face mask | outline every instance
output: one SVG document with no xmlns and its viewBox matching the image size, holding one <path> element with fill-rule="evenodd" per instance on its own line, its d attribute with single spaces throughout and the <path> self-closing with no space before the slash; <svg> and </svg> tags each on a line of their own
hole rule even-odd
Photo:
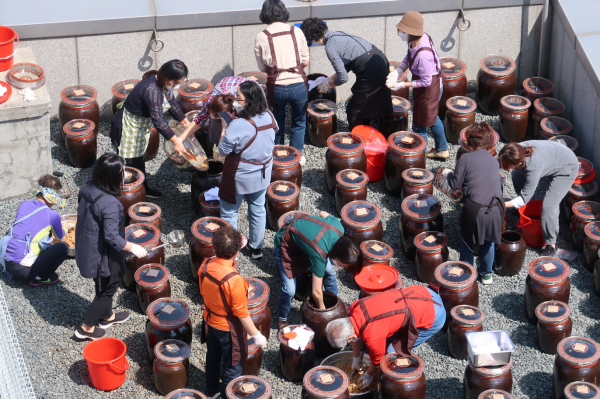
<svg viewBox="0 0 600 399">
<path fill-rule="evenodd" d="M 240 112 L 244 110 L 244 105 L 243 105 L 236 100 L 235 100 L 233 104 L 232 104 L 234 108 L 237 112 Z"/>
<path fill-rule="evenodd" d="M 409 38 L 409 34 L 405 33 L 401 31 L 398 31 L 398 36 L 405 42 L 407 42 Z"/>
<path fill-rule="evenodd" d="M 341 266 L 337 264 L 338 263 L 334 260 L 332 260 L 330 261 L 335 270 L 342 270 L 345 268 Z"/>
<path fill-rule="evenodd" d="M 180 84 L 172 85 L 172 83 L 169 89 L 171 91 L 176 91 L 180 88 Z"/>
</svg>

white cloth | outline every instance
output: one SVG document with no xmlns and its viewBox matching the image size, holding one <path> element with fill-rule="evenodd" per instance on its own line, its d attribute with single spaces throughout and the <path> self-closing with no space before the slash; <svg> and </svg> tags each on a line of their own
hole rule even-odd
<svg viewBox="0 0 600 399">
<path fill-rule="evenodd" d="M 320 76 L 322 77 L 319 77 L 315 80 L 310 80 L 308 81 L 309 87 L 309 91 L 313 90 L 316 87 L 323 82 L 328 80 L 328 78 L 326 77 Z"/>
<path fill-rule="evenodd" d="M 296 337 L 292 339 L 288 340 L 288 346 L 293 349 L 298 350 L 296 349 L 304 350 L 309 343 L 311 339 L 314 335 L 314 332 L 306 330 L 303 325 L 294 329 L 292 332 L 296 333 Z"/>
<path fill-rule="evenodd" d="M 22 89 L 24 90 L 19 91 L 19 94 L 24 95 L 23 100 L 27 102 L 37 101 L 37 99 L 35 96 L 34 92 L 29 88 Z M 1 91 L 0 94 L 1 95 L 2 95 Z"/>
<path fill-rule="evenodd" d="M 8 89 L 6 87 L 2 86 L 0 86 L 0 97 L 1 97 L 6 93 Z"/>
<path fill-rule="evenodd" d="M 205 192 L 205 200 L 207 201 L 220 200 L 219 193 L 219 187 L 215 187 Z"/>
</svg>

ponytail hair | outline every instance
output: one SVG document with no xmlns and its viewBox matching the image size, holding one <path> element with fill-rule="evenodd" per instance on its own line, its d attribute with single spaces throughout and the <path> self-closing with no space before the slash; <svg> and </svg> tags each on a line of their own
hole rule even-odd
<svg viewBox="0 0 600 399">
<path fill-rule="evenodd" d="M 233 104 L 236 98 L 232 93 L 228 93 L 226 94 L 222 94 L 214 96 L 208 105 L 208 111 L 212 114 L 218 114 L 225 111 L 231 113 L 233 112 Z"/>
<path fill-rule="evenodd" d="M 507 170 L 523 167 L 523 163 L 526 157 L 531 157 L 533 151 L 533 147 L 527 146 L 523 146 L 515 142 L 510 142 L 501 149 L 498 156 L 501 168 Z"/>
</svg>

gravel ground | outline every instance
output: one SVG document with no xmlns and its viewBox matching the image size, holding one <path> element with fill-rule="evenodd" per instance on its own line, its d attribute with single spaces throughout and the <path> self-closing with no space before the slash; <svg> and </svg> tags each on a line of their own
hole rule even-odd
<svg viewBox="0 0 600 399">
<path fill-rule="evenodd" d="M 136 294 L 120 289 L 115 298 L 115 310 L 130 310 L 132 319 L 123 325 L 114 325 L 106 335 L 123 339 L 128 347 L 127 356 L 131 365 L 125 384 L 115 392 L 101 393 L 91 386 L 86 365 L 81 353 L 85 344 L 74 340 L 73 331 L 80 324 L 93 296 L 93 282 L 81 277 L 74 260 L 70 258 L 59 268 L 63 281 L 57 285 L 35 289 L 21 282 L 10 280 L 2 273 L 0 280 L 7 299 L 37 396 L 41 398 L 100 397 L 161 397 L 154 389 L 151 366 L 145 349 L 144 332 L 146 316 L 140 314 Z M 513 394 L 517 398 L 551 398 L 553 356 L 544 354 L 537 349 L 536 327 L 527 321 L 523 309 L 523 297 L 526 266 L 519 275 L 511 277 L 495 277 L 493 286 L 480 286 L 480 307 L 487 316 L 484 326 L 486 330 L 507 329 L 515 345 Z M 265 238 L 264 258 L 256 262 L 240 255 L 240 272 L 245 276 L 254 276 L 265 280 L 271 288 L 270 304 L 273 314 L 271 339 L 264 355 L 261 375 L 271 383 L 275 398 L 298 398 L 302 385 L 287 382 L 280 373 L 279 346 L 275 338 L 277 315 L 277 295 L 280 285 L 272 247 L 274 232 L 267 231 Z M 150 183 L 165 194 L 164 198 L 155 202 L 163 208 L 163 230 L 183 229 L 190 238 L 190 227 L 195 219 L 190 202 L 190 176 L 176 170 L 161 151 L 157 159 L 147 164 Z M 190 304 L 195 333 L 192 351 L 189 386 L 204 392 L 205 346 L 199 345 L 200 301 L 197 284 L 192 281 L 188 260 L 188 249 L 186 245 L 176 250 L 167 247 L 166 265 L 171 271 L 171 283 L 174 297 L 185 299 Z M 441 332 L 414 351 L 426 361 L 427 398 L 462 398 L 462 381 L 466 363 L 449 357 L 445 334 Z M 583 267 L 581 254 L 571 265 L 573 334 L 597 339 L 600 332 L 597 322 L 599 316 L 598 299 L 594 293 L 592 275 Z M 405 259 L 402 253 L 399 226 L 400 201 L 386 194 L 383 181 L 369 184 L 368 200 L 380 206 L 383 215 L 384 239 L 395 251 L 393 265 L 398 268 L 406 286 L 417 283 L 414 263 Z M 323 210 L 336 214 L 334 201 L 324 188 L 323 168 L 325 149 L 306 144 L 305 154 L 308 161 L 304 168 L 301 210 L 313 213 Z M 70 166 L 64 146 L 59 139 L 57 122 L 52 122 L 51 129 L 53 142 L 52 155 L 54 170 L 64 172 L 73 194 L 62 213 L 76 213 L 77 188 L 90 177 L 91 169 L 75 169 Z M 450 259 L 458 260 L 460 208 L 440 193 L 435 193 L 443 202 L 445 233 L 449 237 Z M 358 289 L 350 275 L 343 273 L 339 278 L 340 298 L 349 303 L 358 298 Z M 22 199 L 0 202 L 0 211 L 5 215 L 0 222 L 0 232 L 7 230 Z M 563 219 L 558 247 L 572 249 L 568 225 Z M 439 165 L 454 168 L 457 146 L 452 146 L 450 159 L 443 163 L 428 161 L 428 169 Z M 99 154 L 111 150 L 109 137 L 99 135 Z M 242 205 L 239 225 L 242 232 L 247 234 L 246 206 Z M 344 104 L 340 104 L 338 115 L 340 132 L 346 129 Z M 505 198 L 515 196 L 509 176 L 504 187 Z M 290 321 L 299 320 L 299 302 L 294 301 Z M 497 118 L 477 114 L 477 120 L 489 120 L 498 132 Z M 538 256 L 538 250 L 528 249 L 525 265 Z M 509 228 L 515 228 L 517 213 L 510 213 Z M 99 130 L 108 134 L 109 124 L 103 120 Z M 541 198 L 546 184 L 542 184 L 536 197 Z"/>
</svg>

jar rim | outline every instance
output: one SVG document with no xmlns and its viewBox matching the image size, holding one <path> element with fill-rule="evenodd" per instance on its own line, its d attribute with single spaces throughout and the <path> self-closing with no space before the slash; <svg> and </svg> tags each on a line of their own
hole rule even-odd
<svg viewBox="0 0 600 399">
<path fill-rule="evenodd" d="M 502 78 L 507 77 L 514 73 L 516 69 L 516 65 L 514 61 L 510 58 L 506 56 L 502 55 L 489 55 L 480 60 L 480 67 L 483 72 L 488 75 L 494 77 L 498 78 Z"/>
<path fill-rule="evenodd" d="M 359 189 L 366 186 L 369 182 L 369 178 L 367 174 L 359 170 L 353 169 L 346 169 L 341 171 L 336 174 L 336 181 L 338 185 L 348 189 Z M 358 182 L 354 180 L 359 179 Z"/>
<path fill-rule="evenodd" d="M 341 211 L 342 222 L 355 230 L 367 230 L 374 227 L 381 222 L 382 213 L 378 206 L 368 201 L 359 200 L 357 201 L 352 201 L 344 206 Z M 364 221 L 359 221 L 362 216 L 370 216 L 371 219 Z M 359 218 L 359 220 L 352 220 L 351 215 Z M 363 211 L 367 211 L 366 215 Z M 373 211 L 374 215 L 370 212 Z"/>
<path fill-rule="evenodd" d="M 327 144 L 328 150 L 337 155 L 342 156 L 351 156 L 359 154 L 365 150 L 366 143 L 363 137 L 357 134 L 350 132 L 340 132 L 330 136 L 327 140 Z M 350 148 L 341 147 L 341 145 L 351 145 L 356 142 L 360 144 L 357 145 Z M 342 143 L 340 142 L 345 139 L 350 139 L 352 143 Z"/>
<path fill-rule="evenodd" d="M 93 134 L 96 126 L 94 122 L 88 119 L 75 119 L 68 122 L 63 126 L 63 130 L 66 135 L 70 138 L 76 139 L 80 140 L 86 138 L 92 134 Z"/>
<path fill-rule="evenodd" d="M 536 307 L 535 312 L 536 317 L 542 322 L 546 324 L 557 324 L 561 323 L 569 318 L 571 313 L 571 310 L 568 304 L 560 301 L 551 300 L 543 302 Z"/>
<path fill-rule="evenodd" d="M 506 111 L 511 112 L 523 112 L 528 110 L 531 105 L 531 101 L 525 97 L 517 95 L 509 95 L 502 97 L 500 101 L 502 106 Z"/>
<path fill-rule="evenodd" d="M 289 202 L 297 199 L 300 193 L 300 189 L 295 183 L 284 180 L 280 180 L 272 183 L 268 186 L 267 191 L 267 195 L 269 199 L 275 202 Z"/>
<path fill-rule="evenodd" d="M 595 341 L 586 337 L 576 336 L 570 336 L 572 337 L 567 337 L 560 341 L 557 347 L 558 356 L 565 362 L 575 366 L 588 366 L 597 362 L 600 358 L 600 345 Z M 579 358 L 572 355 L 575 353 L 582 353 L 580 348 L 573 348 L 578 344 L 582 344 L 587 348 L 583 348 L 586 352 L 589 347 L 593 348 L 590 354 L 587 358 Z M 570 345 L 568 349 L 566 345 Z"/>
<path fill-rule="evenodd" d="M 90 105 L 96 101 L 98 93 L 92 86 L 76 84 L 68 86 L 61 91 L 61 100 L 66 104 L 75 107 L 84 107 Z M 67 95 L 73 93 L 78 96 L 78 94 L 73 92 L 76 90 L 81 90 L 85 94 L 89 95 L 89 98 L 82 100 L 73 100 Z"/>
<path fill-rule="evenodd" d="M 542 115 L 547 116 L 558 116 L 564 112 L 565 108 L 564 104 L 560 101 L 556 99 L 548 97 L 543 97 L 535 100 L 534 102 L 534 106 L 537 112 Z"/>
<path fill-rule="evenodd" d="M 214 88 L 213 84 L 208 80 L 197 78 L 192 79 L 188 79 L 183 82 L 178 89 L 178 93 L 182 98 L 195 101 L 207 99 L 210 95 Z M 189 88 L 195 89 L 194 91 L 190 91 Z M 202 88 L 201 91 L 197 89 Z M 194 87 L 195 84 L 198 87 Z"/>
<path fill-rule="evenodd" d="M 393 257 L 394 253 L 393 249 L 387 244 L 383 242 L 374 240 L 365 240 L 360 245 L 360 249 L 363 256 L 370 260 L 380 262 L 385 261 Z M 385 252 L 381 255 L 374 252 Z M 373 253 L 369 251 L 375 249 Z M 381 250 L 378 249 L 381 247 Z"/>
<path fill-rule="evenodd" d="M 446 100 L 446 106 L 449 111 L 460 116 L 465 116 L 473 114 L 476 110 L 477 104 L 474 100 L 468 97 L 464 96 L 455 96 Z"/>
<path fill-rule="evenodd" d="M 460 78 L 465 75 L 466 71 L 466 64 L 462 61 L 456 58 L 444 57 L 446 58 L 440 58 L 439 60 L 441 67 L 441 71 L 442 77 L 446 80 L 456 80 Z"/>
<path fill-rule="evenodd" d="M 551 81 L 547 79 L 540 77 L 531 77 L 524 80 L 523 85 L 524 90 L 530 95 L 534 97 L 538 97 L 545 96 L 549 95 L 553 90 L 553 85 Z"/>
<path fill-rule="evenodd" d="M 149 202 L 139 202 L 132 205 L 128 210 L 128 214 L 131 220 L 135 220 L 144 223 L 149 223 L 153 222 L 157 220 L 161 217 L 162 212 L 161 208 L 157 205 Z M 145 207 L 149 208 L 152 213 L 147 216 L 140 216 L 135 214 L 139 208 L 143 208 L 141 207 Z"/>
<path fill-rule="evenodd" d="M 557 285 L 562 283 L 569 278 L 570 268 L 566 262 L 557 258 L 549 257 L 539 257 L 530 262 L 528 269 L 529 276 L 535 281 L 540 284 L 549 285 Z"/>
<path fill-rule="evenodd" d="M 457 305 L 451 309 L 451 316 L 456 323 L 460 325 L 469 327 L 482 325 L 481 324 L 485 321 L 486 317 L 483 311 L 476 307 L 468 305 Z"/>
<path fill-rule="evenodd" d="M 389 136 L 388 141 L 389 146 L 392 151 L 397 154 L 402 155 L 417 155 L 422 153 L 425 151 L 427 144 L 423 138 L 423 137 L 418 134 L 412 132 L 404 131 L 396 132 Z M 416 144 L 416 147 L 407 147 L 412 144 Z M 407 146 L 403 147 L 401 143 Z"/>
<path fill-rule="evenodd" d="M 113 96 L 123 101 L 126 97 L 135 87 L 142 80 L 136 79 L 126 79 L 118 82 L 113 85 L 111 89 Z M 125 89 L 124 85 L 128 85 L 133 83 L 134 87 L 129 88 Z"/>
<path fill-rule="evenodd" d="M 425 367 L 425 363 L 422 358 L 415 354 L 411 354 L 411 356 L 407 358 L 403 358 L 397 353 L 391 353 L 384 356 L 380 364 L 381 370 L 384 375 L 389 378 L 396 381 L 412 381 L 417 379 L 423 374 Z M 396 361 L 398 359 L 408 359 L 410 362 L 409 366 L 413 366 L 414 370 L 407 373 L 400 373 L 393 370 L 390 366 L 391 363 Z"/>
<path fill-rule="evenodd" d="M 464 289 L 476 283 L 478 275 L 476 269 L 471 265 L 465 262 L 455 261 L 449 261 L 441 264 L 435 269 L 434 276 L 439 285 L 446 289 L 455 291 Z M 466 278 L 460 281 L 451 281 L 442 275 L 447 270 L 454 269 L 456 268 L 462 269 L 461 275 L 467 273 Z M 452 270 L 447 273 L 454 273 Z"/>
<path fill-rule="evenodd" d="M 316 366 L 308 371 L 303 378 L 304 389 L 309 392 L 312 396 L 323 399 L 337 398 L 349 389 L 349 379 L 345 372 L 336 367 L 330 366 Z M 341 386 L 334 390 L 328 391 L 324 391 L 313 384 L 312 380 L 317 373 L 320 374 L 334 374 L 341 378 Z"/>
<path fill-rule="evenodd" d="M 158 288 L 165 284 L 169 280 L 170 274 L 168 269 L 164 265 L 151 263 L 153 264 L 146 264 L 137 269 L 134 275 L 134 278 L 136 282 L 140 287 L 148 289 L 153 289 Z M 142 274 L 153 268 L 158 269 L 163 272 L 163 277 L 155 282 L 147 282 L 142 279 Z"/>
<path fill-rule="evenodd" d="M 233 390 L 238 386 L 250 383 L 257 384 L 265 387 L 265 392 L 260 396 L 255 399 L 264 399 L 271 398 L 272 393 L 272 389 L 270 384 L 263 378 L 256 376 L 241 376 L 234 379 L 227 384 L 226 390 L 226 394 L 227 398 L 237 398 L 238 394 Z"/>
<path fill-rule="evenodd" d="M 275 145 L 273 151 L 273 168 L 285 169 L 289 169 L 294 167 L 299 164 L 301 158 L 301 154 L 298 150 L 293 147 L 284 145 Z M 285 161 L 280 160 L 277 158 L 286 158 L 292 156 L 292 159 Z"/>
</svg>

